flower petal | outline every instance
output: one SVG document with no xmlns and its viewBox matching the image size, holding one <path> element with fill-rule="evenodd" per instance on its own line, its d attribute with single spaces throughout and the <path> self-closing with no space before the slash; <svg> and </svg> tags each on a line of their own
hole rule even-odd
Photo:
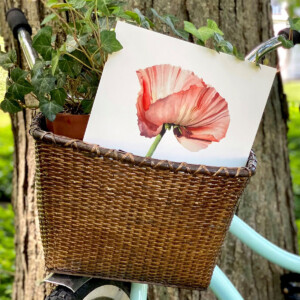
<svg viewBox="0 0 300 300">
<path fill-rule="evenodd" d="M 230 119 L 227 101 L 219 95 L 213 87 L 206 87 L 192 86 L 189 90 L 178 92 L 157 101 L 150 106 L 148 111 L 145 112 L 145 118 L 150 121 L 153 125 L 160 126 L 165 123 L 169 123 L 178 125 L 180 129 L 175 128 L 174 133 L 177 137 L 178 141 L 185 147 L 191 151 L 198 151 L 207 147 L 212 141 L 217 142 L 224 138 L 229 127 Z"/>
<path fill-rule="evenodd" d="M 148 137 L 155 137 L 161 130 L 162 124 L 154 124 L 151 119 L 146 119 L 145 113 L 150 107 L 154 103 L 159 99 L 164 98 L 172 94 L 182 91 L 188 90 L 193 85 L 201 86 L 202 87 L 206 86 L 202 79 L 198 78 L 192 71 L 183 70 L 179 67 L 163 64 L 165 65 L 158 65 L 147 68 L 143 70 L 138 70 L 137 73 L 140 83 L 141 89 L 138 95 L 137 103 L 136 105 L 137 109 L 138 123 L 141 135 Z"/>
</svg>

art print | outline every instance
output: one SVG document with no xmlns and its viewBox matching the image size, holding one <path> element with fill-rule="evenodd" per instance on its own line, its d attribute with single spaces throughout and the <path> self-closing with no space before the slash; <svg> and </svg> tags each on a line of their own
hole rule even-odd
<svg viewBox="0 0 300 300">
<path fill-rule="evenodd" d="M 246 164 L 268 96 L 276 70 L 265 66 L 258 67 L 248 62 L 242 62 L 231 56 L 128 24 L 119 22 L 116 28 L 117 37 L 123 46 L 122 50 L 110 57 L 105 67 L 84 141 L 95 143 L 107 148 L 118 149 L 144 157 L 155 143 L 156 148 L 153 157 L 158 159 L 217 166 L 238 167 Z"/>
</svg>

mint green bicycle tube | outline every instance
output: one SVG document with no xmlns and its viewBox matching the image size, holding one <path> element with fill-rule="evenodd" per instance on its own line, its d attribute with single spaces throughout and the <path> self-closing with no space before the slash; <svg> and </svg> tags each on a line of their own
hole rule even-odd
<svg viewBox="0 0 300 300">
<path fill-rule="evenodd" d="M 269 241 L 263 237 L 254 230 L 238 217 L 234 215 L 229 231 L 254 251 L 271 262 L 276 264 L 283 268 L 293 272 L 300 273 L 300 256 L 290 253 L 280 248 Z"/>
<path fill-rule="evenodd" d="M 146 284 L 132 283 L 131 285 L 130 300 L 147 300 L 147 297 L 148 285 Z"/>
<path fill-rule="evenodd" d="M 217 297 L 220 300 L 244 300 L 240 294 L 231 282 L 218 266 L 216 266 L 213 272 L 213 275 L 209 287 Z"/>
</svg>

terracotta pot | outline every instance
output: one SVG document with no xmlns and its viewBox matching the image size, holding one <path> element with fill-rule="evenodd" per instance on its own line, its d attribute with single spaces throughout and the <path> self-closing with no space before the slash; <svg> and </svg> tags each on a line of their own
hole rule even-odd
<svg viewBox="0 0 300 300">
<path fill-rule="evenodd" d="M 56 119 L 52 122 L 47 119 L 46 120 L 47 129 L 55 134 L 65 136 L 73 139 L 77 139 L 82 140 L 86 129 L 89 118 L 90 115 L 76 115 L 64 113 L 61 113 L 57 114 Z"/>
</svg>

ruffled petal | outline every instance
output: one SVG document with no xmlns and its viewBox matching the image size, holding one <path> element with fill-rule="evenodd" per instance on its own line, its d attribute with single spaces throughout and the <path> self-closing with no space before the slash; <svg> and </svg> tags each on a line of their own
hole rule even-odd
<svg viewBox="0 0 300 300">
<path fill-rule="evenodd" d="M 191 151 L 198 151 L 207 147 L 212 142 L 217 142 L 224 138 L 229 127 L 230 119 L 227 101 L 219 95 L 213 87 L 206 87 L 192 86 L 189 90 L 178 92 L 157 101 L 150 106 L 148 111 L 145 112 L 145 118 L 153 124 L 157 126 L 161 126 L 166 123 L 177 125 L 174 132 L 178 140 L 183 146 Z"/>
<path fill-rule="evenodd" d="M 178 92 L 188 90 L 192 85 L 196 85 L 200 87 L 204 87 L 206 86 L 202 79 L 198 78 L 192 71 L 183 70 L 179 67 L 166 64 L 164 65 L 159 65 L 150 67 L 143 70 L 138 70 L 137 73 L 141 87 L 138 97 L 136 106 L 137 108 L 138 123 L 141 135 L 148 137 L 154 137 L 160 132 L 162 124 L 154 124 L 151 119 L 147 119 L 145 112 L 158 100 Z"/>
</svg>

